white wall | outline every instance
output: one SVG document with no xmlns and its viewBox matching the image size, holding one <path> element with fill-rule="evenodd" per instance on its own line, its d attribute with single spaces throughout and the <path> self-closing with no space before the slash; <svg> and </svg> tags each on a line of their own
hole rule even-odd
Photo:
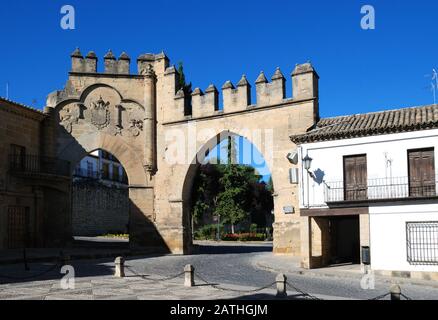
<svg viewBox="0 0 438 320">
<path fill-rule="evenodd" d="M 301 159 L 307 154 L 313 158 L 311 172 L 324 172 L 323 178 L 326 182 L 343 180 L 343 157 L 349 155 L 366 154 L 368 179 L 393 177 L 408 177 L 408 163 L 407 150 L 414 149 L 435 147 L 435 169 L 438 174 L 438 130 L 426 130 L 421 131 L 368 137 L 304 144 L 299 149 Z M 407 261 L 406 232 L 406 222 L 438 221 L 438 199 L 424 204 L 417 201 L 385 203 L 375 203 L 370 205 L 370 240 L 372 269 L 377 270 L 404 271 L 429 271 L 438 272 L 438 266 L 410 265 Z M 324 196 L 324 184 L 317 183 L 301 168 L 300 199 L 301 208 L 316 208 L 327 207 Z M 387 166 L 385 155 L 391 160 L 391 166 Z"/>
<path fill-rule="evenodd" d="M 382 178 L 386 178 L 390 176 L 391 172 L 393 177 L 408 177 L 408 166 L 407 151 L 411 149 L 435 147 L 435 166 L 437 174 L 438 172 L 438 130 L 425 130 L 422 131 L 376 136 L 323 142 L 304 144 L 299 148 L 301 160 L 307 154 L 313 159 L 310 171 L 314 172 L 323 172 L 323 178 L 326 182 L 343 180 L 343 157 L 348 155 L 367 154 L 367 169 L 368 179 Z M 320 184 L 311 179 L 303 168 L 301 172 L 300 206 L 304 208 L 309 207 L 326 207 L 324 200 L 324 183 Z M 391 168 L 386 166 L 385 153 L 392 162 Z M 307 185 L 309 185 L 309 193 L 307 193 Z"/>
<path fill-rule="evenodd" d="M 98 150 L 96 150 L 89 155 L 83 158 L 79 163 L 77 167 L 82 169 L 85 174 L 87 173 L 88 166 L 87 165 L 88 162 L 92 163 L 94 172 L 101 172 L 103 163 L 108 163 L 109 165 L 109 177 L 113 177 L 113 171 L 117 168 L 118 172 L 119 170 L 119 176 L 121 180 L 123 176 L 123 169 L 122 165 L 116 162 L 111 160 L 105 159 L 102 156 L 102 151 Z"/>
<path fill-rule="evenodd" d="M 409 264 L 407 260 L 406 231 L 406 222 L 438 221 L 438 203 L 433 204 L 419 204 L 392 206 L 388 205 L 374 206 L 370 206 L 370 227 L 371 255 L 372 269 L 377 270 L 404 271 L 421 271 L 438 272 L 438 266 L 414 265 Z"/>
<path fill-rule="evenodd" d="M 81 168 L 84 172 L 85 173 L 87 173 L 87 162 L 91 162 L 93 165 L 93 171 L 98 171 L 98 159 L 92 156 L 86 156 L 80 161 L 77 167 Z"/>
</svg>

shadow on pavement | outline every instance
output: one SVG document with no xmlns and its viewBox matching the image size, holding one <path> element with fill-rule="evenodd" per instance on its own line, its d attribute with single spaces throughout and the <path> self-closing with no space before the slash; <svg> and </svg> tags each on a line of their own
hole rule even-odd
<svg viewBox="0 0 438 320">
<path fill-rule="evenodd" d="M 231 245 L 223 244 L 217 243 L 219 244 L 198 244 L 194 245 L 194 254 L 230 254 L 249 253 L 272 252 L 273 249 L 271 244 L 261 245 L 252 245 L 248 244 L 240 245 Z"/>
<path fill-rule="evenodd" d="M 262 293 L 258 293 L 256 294 L 241 296 L 231 299 L 232 300 L 281 300 L 308 300 L 306 297 L 300 294 L 292 295 L 288 295 L 288 297 L 286 298 L 277 298 L 275 295 Z"/>
</svg>

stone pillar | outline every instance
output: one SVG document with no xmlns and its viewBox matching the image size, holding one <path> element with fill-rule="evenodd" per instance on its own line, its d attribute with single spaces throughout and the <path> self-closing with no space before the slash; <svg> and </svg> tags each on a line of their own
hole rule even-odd
<svg viewBox="0 0 438 320">
<path fill-rule="evenodd" d="M 301 220 L 301 228 L 300 232 L 301 240 L 301 255 L 302 259 L 300 264 L 302 268 L 309 269 L 311 268 L 310 262 L 312 253 L 311 248 L 311 237 L 310 222 L 310 218 L 308 217 L 302 217 Z"/>
<path fill-rule="evenodd" d="M 399 285 L 392 285 L 390 289 L 390 299 L 396 301 L 400 300 L 401 294 L 401 289 Z"/>
<path fill-rule="evenodd" d="M 316 268 L 325 266 L 328 264 L 330 257 L 330 245 L 329 222 L 329 218 L 313 217 L 310 220 L 310 230 L 311 234 L 310 239 L 310 250 L 311 254 L 309 258 L 310 268 Z"/>
<path fill-rule="evenodd" d="M 144 85 L 145 117 L 144 121 L 145 143 L 144 161 L 146 168 L 150 175 L 153 175 L 156 169 L 156 116 L 155 103 L 156 81 L 156 77 L 155 73 L 150 65 L 145 71 L 144 74 Z"/>
<path fill-rule="evenodd" d="M 276 297 L 279 298 L 286 298 L 287 296 L 287 292 L 286 285 L 287 277 L 283 274 L 278 274 L 276 278 L 276 284 L 277 292 Z"/>
<path fill-rule="evenodd" d="M 124 267 L 124 263 L 125 261 L 123 257 L 117 257 L 115 260 L 115 272 L 114 276 L 117 277 L 121 278 L 125 277 Z"/>
<path fill-rule="evenodd" d="M 189 264 L 184 267 L 185 277 L 184 287 L 191 287 L 195 286 L 194 275 L 194 267 L 191 265 Z"/>
<path fill-rule="evenodd" d="M 163 238 L 163 234 L 154 221 L 154 190 L 152 187 L 140 186 L 130 186 L 129 189 L 130 213 L 129 225 L 130 243 L 131 249 L 144 251 L 146 249 L 155 252 L 169 253 L 170 252 L 169 248 Z"/>
</svg>

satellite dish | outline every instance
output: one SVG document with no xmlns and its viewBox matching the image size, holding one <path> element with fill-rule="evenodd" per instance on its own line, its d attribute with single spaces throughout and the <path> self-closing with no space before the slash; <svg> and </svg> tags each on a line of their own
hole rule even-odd
<svg viewBox="0 0 438 320">
<path fill-rule="evenodd" d="M 287 158 L 288 159 L 290 163 L 295 165 L 298 164 L 298 152 L 296 151 L 292 151 L 294 152 L 288 153 Z"/>
</svg>

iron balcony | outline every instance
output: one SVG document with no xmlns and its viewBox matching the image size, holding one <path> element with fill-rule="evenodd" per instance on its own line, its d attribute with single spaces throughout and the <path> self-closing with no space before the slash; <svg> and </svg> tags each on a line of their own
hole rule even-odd
<svg viewBox="0 0 438 320">
<path fill-rule="evenodd" d="M 24 174 L 51 175 L 68 177 L 71 175 L 70 168 L 70 163 L 71 162 L 54 158 L 40 156 L 34 155 L 9 155 L 9 169 L 11 173 L 18 174 Z"/>
<path fill-rule="evenodd" d="M 386 178 L 368 179 L 366 184 L 346 188 L 344 181 L 324 182 L 324 192 L 325 202 L 329 204 L 352 202 L 367 202 L 391 200 L 416 199 L 425 199 L 438 197 L 438 175 L 428 183 L 423 182 L 419 183 L 410 181 L 409 177 L 396 177 Z"/>
</svg>

